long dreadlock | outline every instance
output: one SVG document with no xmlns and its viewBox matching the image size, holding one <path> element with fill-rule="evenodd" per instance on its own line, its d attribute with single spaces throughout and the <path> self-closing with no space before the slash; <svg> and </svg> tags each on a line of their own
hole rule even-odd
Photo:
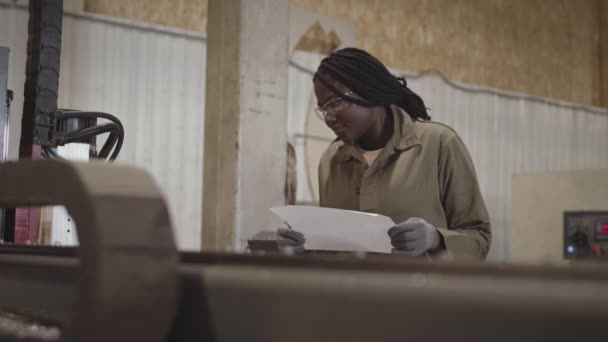
<svg viewBox="0 0 608 342">
<path fill-rule="evenodd" d="M 345 48 L 335 52 L 323 59 L 314 77 L 320 81 L 337 96 L 345 100 L 362 106 L 369 107 L 397 105 L 406 111 L 413 119 L 430 120 L 424 101 L 417 94 L 407 87 L 407 82 L 404 77 L 398 77 L 390 73 L 386 67 L 376 58 L 364 50 L 353 48 Z M 328 75 L 343 84 L 363 98 L 362 99 L 346 96 L 330 83 L 325 75 Z"/>
</svg>

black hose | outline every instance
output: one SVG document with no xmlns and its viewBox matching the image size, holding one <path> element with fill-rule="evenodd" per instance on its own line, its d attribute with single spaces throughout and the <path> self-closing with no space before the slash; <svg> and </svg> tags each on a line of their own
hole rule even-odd
<svg viewBox="0 0 608 342">
<path fill-rule="evenodd" d="M 110 133 L 106 140 L 97 157 L 97 158 L 106 160 L 108 156 L 118 139 L 119 126 L 114 123 L 108 123 L 92 127 L 91 127 L 74 132 L 71 133 L 66 137 L 65 142 L 67 143 L 85 138 L 92 137 L 102 134 L 106 133 Z"/>
<path fill-rule="evenodd" d="M 111 132 L 97 156 L 98 158 L 106 160 L 111 151 L 115 144 L 118 138 L 117 132 Z"/>
<path fill-rule="evenodd" d="M 107 123 L 95 126 L 69 133 L 62 142 L 65 144 L 86 138 L 88 138 L 102 134 L 107 133 L 114 132 L 118 132 L 120 128 L 114 123 Z"/>
<path fill-rule="evenodd" d="M 67 118 L 103 118 L 109 120 L 118 125 L 119 129 L 118 134 L 118 140 L 114 149 L 114 151 L 110 159 L 115 160 L 119 153 L 122 147 L 124 139 L 124 128 L 122 124 L 119 119 L 112 115 L 107 113 L 99 112 L 80 111 L 68 109 L 62 109 L 58 112 L 57 119 Z"/>
</svg>

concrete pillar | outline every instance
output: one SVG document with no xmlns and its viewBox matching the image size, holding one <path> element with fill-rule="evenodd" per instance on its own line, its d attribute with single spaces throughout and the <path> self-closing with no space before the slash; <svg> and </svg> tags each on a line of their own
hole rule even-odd
<svg viewBox="0 0 608 342">
<path fill-rule="evenodd" d="M 594 103 L 603 107 L 608 107 L 608 0 L 598 0 L 599 31 L 598 51 L 599 57 L 599 103 Z"/>
<path fill-rule="evenodd" d="M 208 22 L 203 187 L 203 216 L 202 241 L 203 251 L 245 247 L 244 242 L 257 231 L 272 229 L 279 223 L 268 210 L 272 206 L 285 204 L 284 187 L 286 169 L 287 119 L 287 91 L 289 12 L 289 0 L 209 0 L 208 11 Z"/>
</svg>

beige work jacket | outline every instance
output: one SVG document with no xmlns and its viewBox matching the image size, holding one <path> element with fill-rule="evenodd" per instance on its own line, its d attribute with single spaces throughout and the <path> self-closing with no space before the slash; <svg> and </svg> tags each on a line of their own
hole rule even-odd
<svg viewBox="0 0 608 342">
<path fill-rule="evenodd" d="M 400 107 L 392 106 L 391 110 L 394 118 L 394 134 L 378 157 L 369 167 L 356 147 L 338 140 L 333 142 L 324 153 L 319 164 L 319 182 L 320 206 L 376 213 L 388 216 L 397 224 L 411 217 L 423 218 L 437 228 L 443 238 L 448 257 L 456 259 L 484 259 L 490 247 L 491 233 L 488 214 L 479 187 L 474 166 L 465 145 L 454 130 L 442 124 L 426 121 L 414 121 Z"/>
</svg>

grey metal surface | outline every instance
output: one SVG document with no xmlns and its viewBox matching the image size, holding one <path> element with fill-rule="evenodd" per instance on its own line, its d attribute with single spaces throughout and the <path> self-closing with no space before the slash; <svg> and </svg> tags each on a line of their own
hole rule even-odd
<svg viewBox="0 0 608 342">
<path fill-rule="evenodd" d="M 471 264 L 447 264 L 395 257 L 311 257 L 257 256 L 191 253 L 181 255 L 180 274 L 180 300 L 171 332 L 166 341 L 385 341 L 531 341 L 562 341 L 603 340 L 608 312 L 608 270 L 605 265 L 581 265 L 576 267 L 510 266 Z M 30 302 L 43 302 L 50 312 L 62 312 L 69 317 L 69 302 L 75 301 L 78 267 L 71 249 L 58 249 L 58 256 L 43 255 L 37 256 L 16 252 L 4 253 L 0 247 L 0 293 L 19 294 L 18 281 L 11 290 L 6 280 L 16 275 L 23 281 L 30 278 L 39 288 L 39 298 L 28 298 Z M 110 318 L 103 323 L 105 328 L 114 328 L 117 320 Z M 131 341 L 145 341 L 142 336 Z M 25 308 L 27 299 L 21 298 Z"/>
<path fill-rule="evenodd" d="M 9 116 L 7 94 L 9 64 L 9 48 L 0 46 L 0 162 L 4 162 L 8 158 L 9 128 Z"/>
<path fill-rule="evenodd" d="M 0 271 L 2 275 L 0 283 L 0 341 L 22 341 L 18 337 L 28 336 L 28 341 L 58 341 L 63 334 L 65 328 L 73 317 L 78 293 L 78 263 L 76 258 L 48 258 L 40 256 L 6 255 L 2 254 L 0 258 Z M 46 327 L 41 335 L 36 335 L 42 327 Z"/>
<path fill-rule="evenodd" d="M 48 325 L 42 322 L 33 321 L 22 315 L 9 312 L 4 312 L 0 311 L 0 340 L 5 341 L 13 341 L 15 336 L 20 336 L 20 341 L 34 341 L 47 342 L 56 341 L 60 334 L 60 329 L 57 327 Z"/>
<path fill-rule="evenodd" d="M 187 311 L 182 303 L 180 312 L 198 313 L 189 317 L 191 324 L 182 323 L 180 341 L 197 341 L 199 336 L 210 336 L 216 341 L 362 341 L 532 341 L 561 341 L 601 339 L 605 332 L 604 323 L 608 317 L 606 289 L 607 283 L 581 280 L 532 277 L 450 273 L 439 270 L 435 272 L 413 272 L 406 267 L 400 272 L 317 269 L 313 267 L 302 269 L 255 266 L 233 266 L 215 265 L 197 269 L 182 270 L 182 282 L 187 282 L 190 293 Z M 207 331 L 196 330 L 196 326 L 207 327 Z M 205 315 L 211 317 L 206 322 L 199 318 Z"/>
</svg>

